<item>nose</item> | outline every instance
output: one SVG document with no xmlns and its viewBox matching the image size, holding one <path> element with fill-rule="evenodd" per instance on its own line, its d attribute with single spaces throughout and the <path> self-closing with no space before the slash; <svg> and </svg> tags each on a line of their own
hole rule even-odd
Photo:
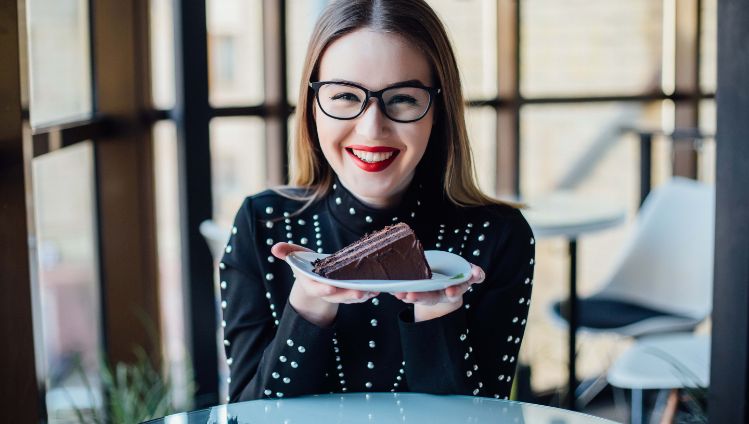
<svg viewBox="0 0 749 424">
<path fill-rule="evenodd" d="M 388 119 L 380 109 L 379 104 L 376 99 L 370 99 L 370 102 L 365 107 L 365 109 L 356 121 L 356 131 L 359 135 L 368 139 L 376 139 L 381 138 L 386 129 L 386 121 Z"/>
</svg>

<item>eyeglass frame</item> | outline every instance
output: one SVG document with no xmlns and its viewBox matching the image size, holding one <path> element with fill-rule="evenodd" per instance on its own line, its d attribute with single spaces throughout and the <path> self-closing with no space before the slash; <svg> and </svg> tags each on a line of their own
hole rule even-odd
<svg viewBox="0 0 749 424">
<path fill-rule="evenodd" d="M 368 106 L 371 98 L 376 98 L 381 110 L 386 117 L 394 122 L 403 123 L 411 123 L 421 120 L 429 111 L 436 95 L 441 94 L 441 88 L 435 87 L 429 87 L 420 83 L 408 82 L 403 82 L 392 85 L 376 91 L 372 91 L 358 84 L 346 81 L 326 80 L 328 81 L 310 81 L 309 86 L 313 91 L 320 110 L 326 115 L 334 119 L 343 120 L 350 120 L 358 118 Z M 365 92 L 366 97 L 359 112 L 354 116 L 347 118 L 342 118 L 334 116 L 325 111 L 320 101 L 319 94 L 320 88 L 327 84 L 335 84 L 349 86 L 360 89 Z M 396 88 L 405 88 L 417 88 L 426 90 L 429 94 L 429 102 L 423 114 L 417 118 L 410 120 L 401 120 L 395 119 L 389 115 L 382 95 L 385 91 Z"/>
</svg>

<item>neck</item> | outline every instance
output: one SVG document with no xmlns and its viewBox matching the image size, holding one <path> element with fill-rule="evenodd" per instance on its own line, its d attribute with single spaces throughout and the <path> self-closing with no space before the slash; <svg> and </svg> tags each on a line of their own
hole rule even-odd
<svg viewBox="0 0 749 424">
<path fill-rule="evenodd" d="M 398 193 L 387 197 L 369 197 L 361 196 L 353 192 L 351 192 L 357 199 L 366 205 L 378 209 L 386 209 L 390 208 L 399 204 L 405 194 L 405 190 L 403 190 Z"/>
<path fill-rule="evenodd" d="M 376 197 L 363 196 L 353 191 L 340 180 L 339 181 L 349 192 L 361 202 L 370 207 L 377 209 L 388 209 L 397 206 L 402 200 L 409 186 L 413 180 L 414 176 L 413 174 L 405 180 L 405 184 L 402 184 L 395 193 L 392 193 L 386 196 Z"/>
</svg>

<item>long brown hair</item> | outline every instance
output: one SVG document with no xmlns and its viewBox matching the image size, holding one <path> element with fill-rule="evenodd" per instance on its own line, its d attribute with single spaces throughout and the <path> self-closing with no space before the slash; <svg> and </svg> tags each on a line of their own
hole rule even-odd
<svg viewBox="0 0 749 424">
<path fill-rule="evenodd" d="M 313 112 L 313 94 L 307 82 L 317 80 L 320 60 L 327 46 L 342 36 L 362 28 L 397 34 L 425 53 L 430 64 L 435 85 L 443 89 L 435 104 L 435 121 L 425 153 L 416 172 L 431 181 L 440 182 L 447 198 L 458 206 L 475 206 L 503 203 L 486 195 L 478 188 L 465 121 L 464 102 L 458 68 L 454 53 L 442 23 L 433 10 L 422 0 L 341 0 L 332 2 L 324 9 L 313 30 L 308 47 L 301 77 L 298 102 L 290 186 L 308 189 L 302 194 L 283 189 L 275 190 L 284 196 L 306 201 L 302 210 L 322 197 L 330 190 L 334 177 L 334 171 L 325 159 L 319 144 Z"/>
</svg>

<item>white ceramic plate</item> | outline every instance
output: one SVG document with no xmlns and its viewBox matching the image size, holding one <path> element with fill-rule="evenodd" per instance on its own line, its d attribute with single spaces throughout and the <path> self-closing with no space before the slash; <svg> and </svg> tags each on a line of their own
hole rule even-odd
<svg viewBox="0 0 749 424">
<path fill-rule="evenodd" d="M 286 261 L 295 271 L 317 281 L 343 288 L 379 292 L 418 292 L 438 290 L 467 281 L 470 277 L 471 265 L 466 260 L 459 256 L 451 253 L 435 250 L 427 250 L 425 255 L 433 275 L 431 279 L 415 280 L 337 280 L 325 278 L 313 272 L 313 261 L 330 255 L 311 252 L 293 252 L 287 256 Z"/>
</svg>

